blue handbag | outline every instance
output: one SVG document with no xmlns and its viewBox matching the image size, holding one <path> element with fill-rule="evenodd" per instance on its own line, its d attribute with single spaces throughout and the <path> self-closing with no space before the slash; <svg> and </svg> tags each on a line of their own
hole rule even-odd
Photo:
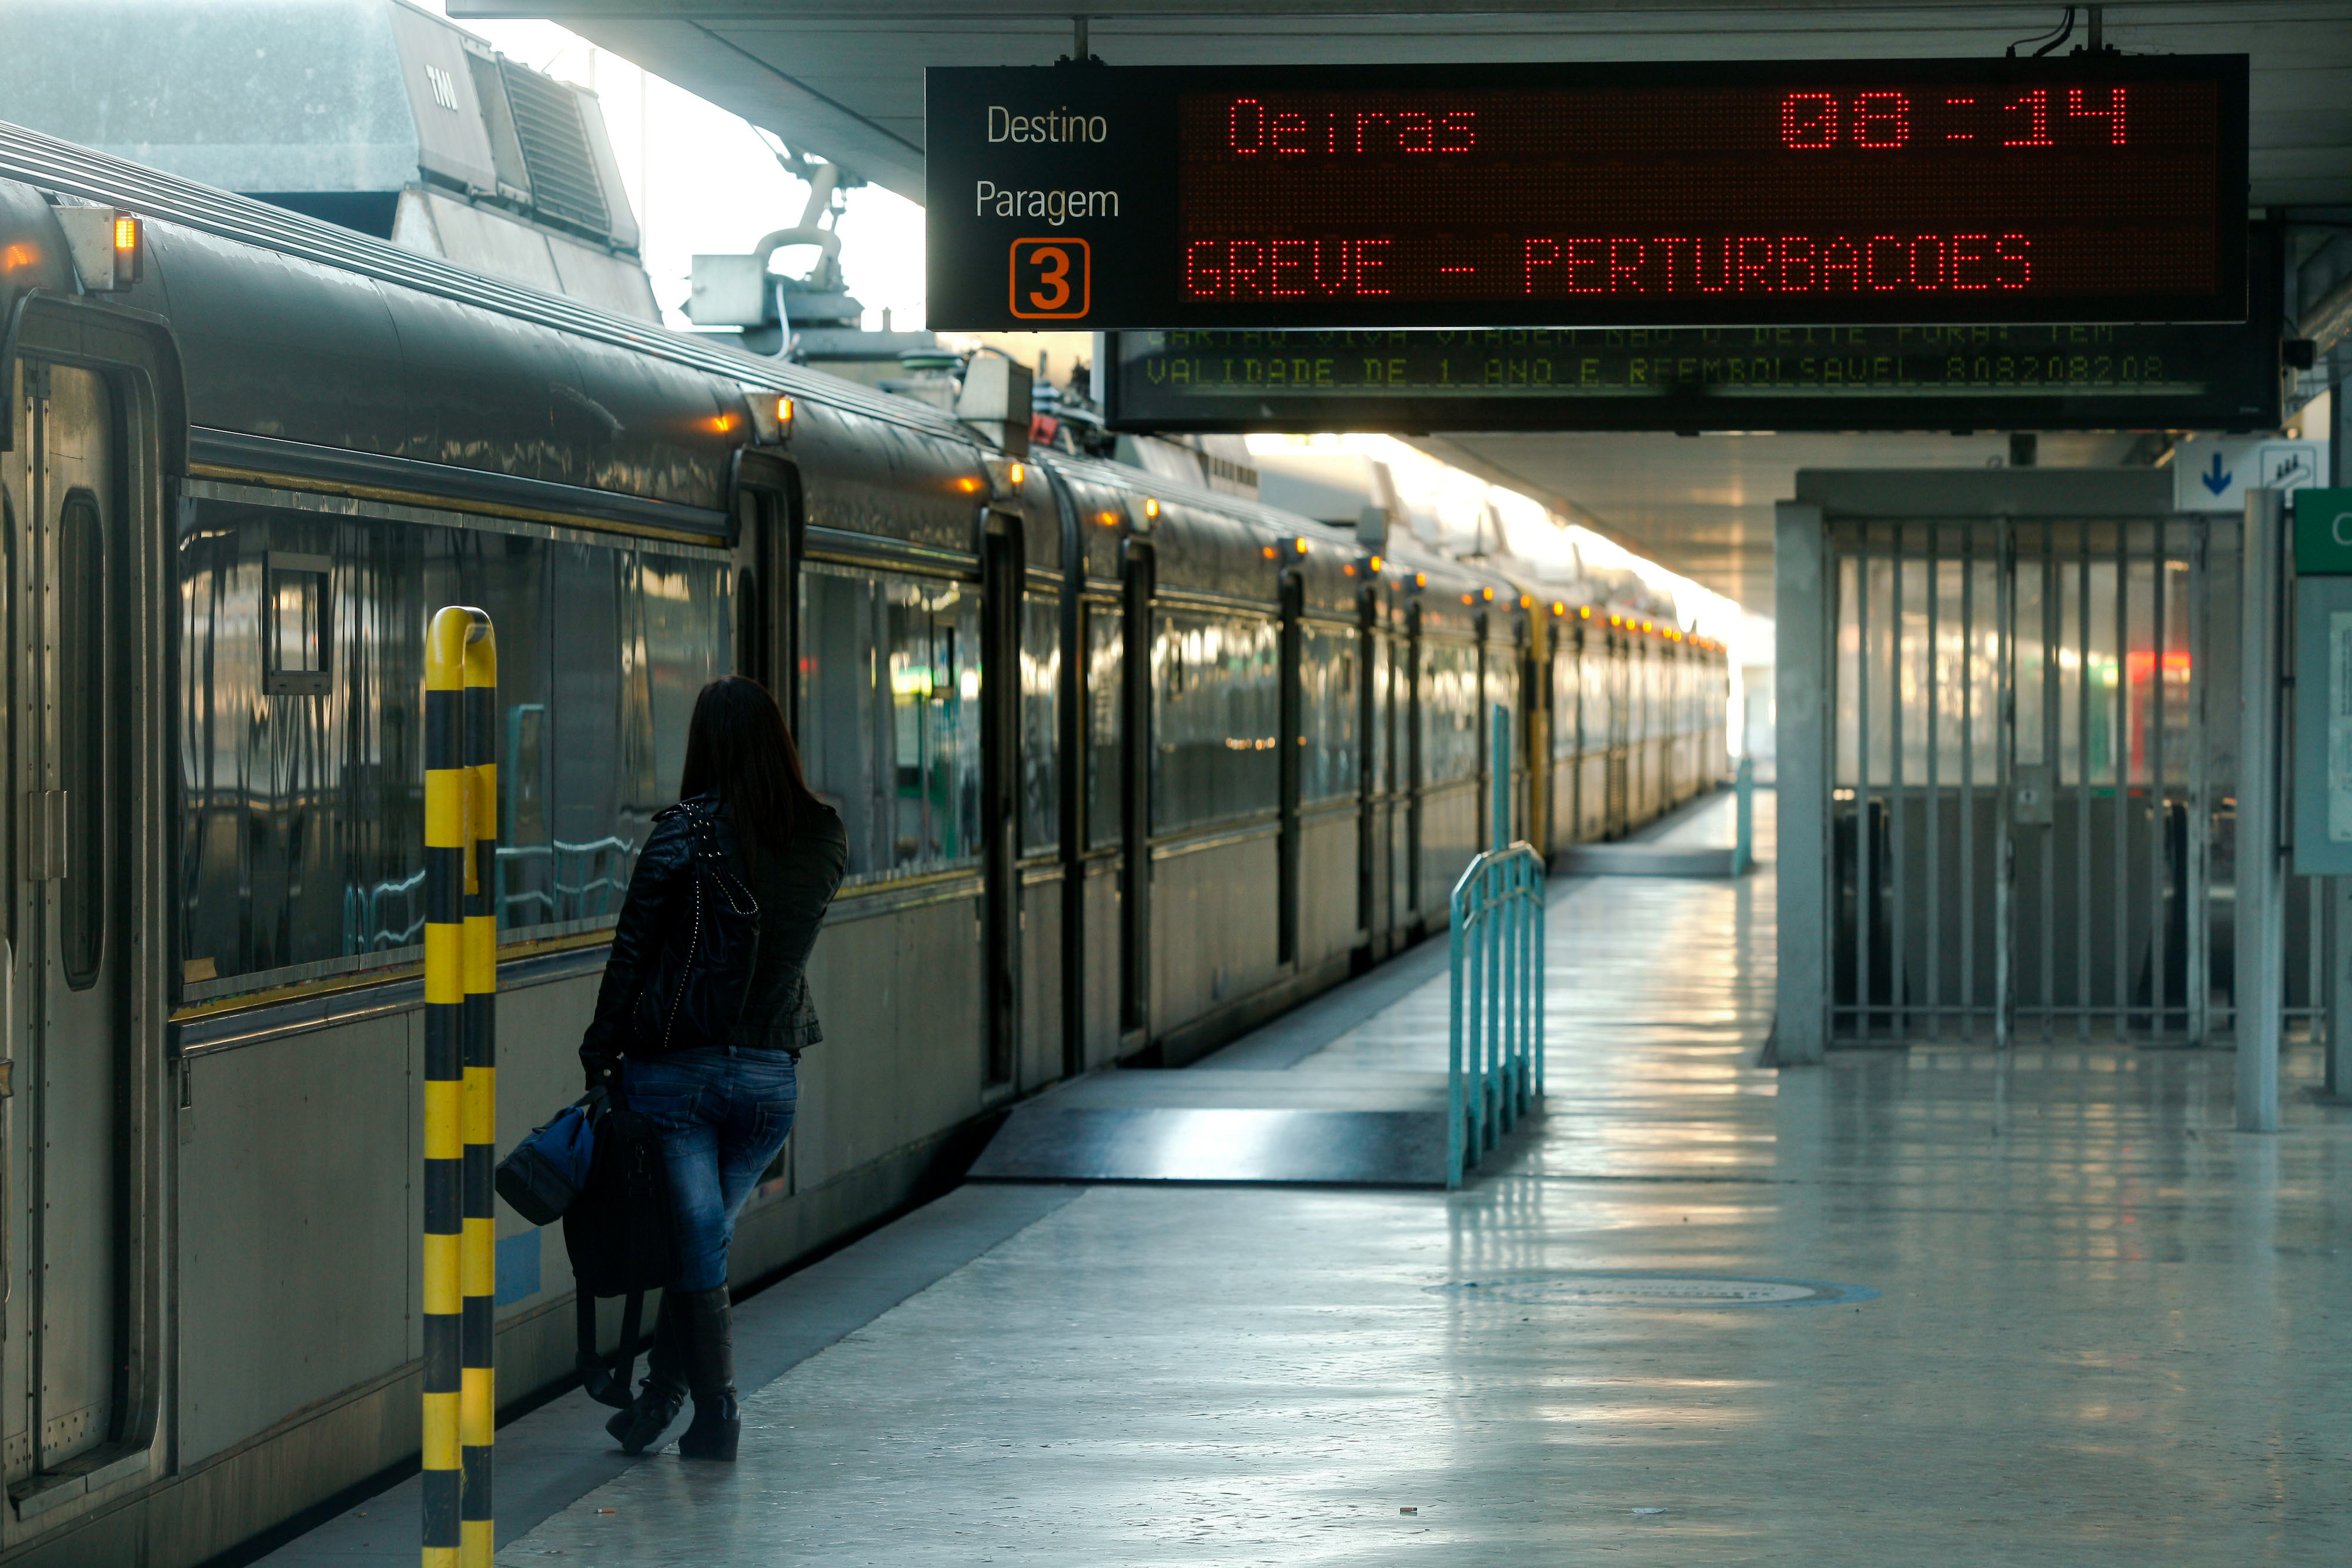
<svg viewBox="0 0 2352 1568">
<path fill-rule="evenodd" d="M 514 1210 L 536 1227 L 549 1225 L 562 1217 L 587 1182 L 594 1151 L 594 1131 L 588 1110 L 590 1096 L 564 1109 L 549 1123 L 533 1131 L 495 1167 L 494 1187 Z"/>
</svg>

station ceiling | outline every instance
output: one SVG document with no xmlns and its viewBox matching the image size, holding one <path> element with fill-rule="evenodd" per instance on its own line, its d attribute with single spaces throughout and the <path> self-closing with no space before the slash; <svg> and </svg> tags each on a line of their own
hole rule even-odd
<svg viewBox="0 0 2352 1568">
<path fill-rule="evenodd" d="M 1327 64 L 1396 62 L 1990 57 L 2056 24 L 2063 6 L 1798 0 L 1752 5 L 1740 0 L 1085 0 L 1057 5 L 1030 0 L 447 0 L 453 18 L 546 17 L 782 137 L 919 202 L 923 198 L 923 69 L 928 66 L 1044 66 L 1072 51 L 1074 13 L 1088 13 L 1090 51 L 1110 65 Z M 2352 205 L 2352 5 L 2340 0 L 2143 0 L 2104 6 L 2106 42 L 2132 54 L 2246 53 L 2252 57 L 2252 202 L 2258 205 Z"/>
<path fill-rule="evenodd" d="M 2057 25 L 2062 5 L 1719 0 L 1085 0 L 1090 52 L 1112 65 L 1989 57 Z M 446 0 L 453 18 L 545 17 L 793 142 L 919 202 L 923 198 L 923 71 L 926 65 L 1046 65 L 1073 51 L 1075 7 L 1020 0 Z M 1797 466 L 1979 465 L 2007 452 L 2000 436 L 1614 435 L 1498 434 L 1423 441 L 1433 454 L 1578 511 L 1645 555 L 1769 613 L 1772 500 L 1787 496 Z M 2247 53 L 2252 75 L 2251 206 L 2352 210 L 2352 0 L 2140 0 L 2102 6 L 2105 42 L 2131 54 Z M 2043 463 L 2116 462 L 2130 439 L 2052 436 L 2042 440 Z M 2084 41 L 2089 7 L 2081 7 L 2068 49 Z"/>
</svg>

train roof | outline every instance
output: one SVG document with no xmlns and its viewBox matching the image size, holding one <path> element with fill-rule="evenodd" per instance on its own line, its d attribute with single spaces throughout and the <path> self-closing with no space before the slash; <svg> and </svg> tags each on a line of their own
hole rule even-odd
<svg viewBox="0 0 2352 1568">
<path fill-rule="evenodd" d="M 478 273 L 245 196 L 226 193 L 14 125 L 0 123 L 0 282 L 16 305 L 31 288 L 75 291 L 47 194 L 120 207 L 142 218 L 153 268 L 121 301 L 160 307 L 181 347 L 194 464 L 221 470 L 304 475 L 330 457 L 340 478 L 373 464 L 391 486 L 417 465 L 469 472 L 497 497 L 554 510 L 588 510 L 641 528 L 707 538 L 732 533 L 725 505 L 733 454 L 751 438 L 742 406 L 747 393 L 785 394 L 845 418 L 895 428 L 900 456 L 868 453 L 887 471 L 919 452 L 923 470 L 977 466 L 981 450 L 971 431 L 936 406 L 724 347 Z M 1368 551 L 1348 529 L 1115 464 L 1054 452 L 1045 460 L 1078 490 L 1114 490 L 1129 498 L 1115 534 L 1154 530 L 1185 549 L 1162 557 L 1167 588 L 1271 603 L 1279 591 L 1269 559 L 1300 573 L 1308 608 L 1340 614 L 1352 607 Z M 1476 615 L 1558 594 L 1518 560 L 1461 561 L 1395 540 L 1384 580 L 1419 594 L 1428 625 L 1468 633 Z M 850 486 L 811 496 L 844 530 L 898 532 Z M 1158 500 L 1164 517 L 1140 517 L 1143 499 Z M 1089 550 L 1090 570 L 1100 573 L 1111 558 Z M 948 510 L 921 526 L 947 529 Z"/>
</svg>

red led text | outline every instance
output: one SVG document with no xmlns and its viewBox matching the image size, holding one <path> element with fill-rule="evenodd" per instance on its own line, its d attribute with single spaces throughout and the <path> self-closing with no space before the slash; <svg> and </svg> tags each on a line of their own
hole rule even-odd
<svg viewBox="0 0 2352 1568">
<path fill-rule="evenodd" d="M 1193 240 L 1184 248 L 1183 289 L 1187 298 L 1198 299 L 1322 298 L 1375 297 L 1391 294 L 1388 238 L 1223 238 Z"/>
<path fill-rule="evenodd" d="M 1979 233 L 1938 235 L 1656 236 L 1530 236 L 1522 241 L 1523 295 L 1664 294 L 1667 295 L 1957 293 L 2026 289 L 2032 282 L 2032 242 L 2027 235 Z"/>
<path fill-rule="evenodd" d="M 1233 99 L 1225 111 L 1228 151 L 1237 156 L 1322 154 L 1328 156 L 1460 153 L 1476 150 L 1476 112 L 1317 107 L 1308 110 L 1271 107 L 1255 97 Z"/>
<path fill-rule="evenodd" d="M 2126 88 L 2117 84 L 2105 89 L 2034 89 L 1999 99 L 1990 95 L 1929 97 L 1916 108 L 1909 93 L 1876 89 L 1848 96 L 1824 91 L 1787 92 L 1780 100 L 1779 133 L 1783 147 L 1794 152 L 1819 152 L 1845 147 L 1891 151 L 1913 144 L 1916 131 L 1924 146 L 1974 142 L 2016 148 L 2126 144 Z"/>
</svg>

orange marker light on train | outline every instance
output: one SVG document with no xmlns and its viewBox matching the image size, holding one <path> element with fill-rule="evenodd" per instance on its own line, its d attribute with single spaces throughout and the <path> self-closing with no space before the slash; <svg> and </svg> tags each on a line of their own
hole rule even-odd
<svg viewBox="0 0 2352 1568">
<path fill-rule="evenodd" d="M 1385 564 L 1383 558 L 1378 555 L 1373 555 L 1370 560 L 1370 569 L 1371 572 L 1378 574 L 1383 571 Z"/>
<path fill-rule="evenodd" d="M 1302 537 L 1294 538 L 1294 546 L 1296 552 L 1302 555 L 1309 552 L 1309 541 Z"/>
<path fill-rule="evenodd" d="M 790 396 L 779 396 L 776 401 L 775 413 L 780 433 L 789 433 L 794 416 L 793 401 Z"/>
<path fill-rule="evenodd" d="M 1357 567 L 1352 563 L 1343 563 L 1343 574 L 1349 577 L 1354 577 L 1357 573 Z"/>
<path fill-rule="evenodd" d="M 1268 560 L 1275 560 L 1277 557 L 1277 552 L 1275 547 L 1271 545 L 1262 547 L 1262 556 Z"/>
<path fill-rule="evenodd" d="M 1427 582 L 1426 573 L 1416 573 L 1414 579 L 1414 586 L 1419 587 L 1425 587 Z"/>
<path fill-rule="evenodd" d="M 1495 598 L 1495 591 L 1490 587 L 1483 590 L 1483 596 L 1486 601 L 1490 601 Z"/>
<path fill-rule="evenodd" d="M 1160 505 L 1156 498 L 1147 498 L 1144 507 L 1144 512 L 1147 518 L 1156 519 L 1160 513 Z"/>
<path fill-rule="evenodd" d="M 1025 483 L 1025 465 L 1017 462 L 1011 465 L 1009 476 L 1011 484 L 1017 488 Z"/>
<path fill-rule="evenodd" d="M 1565 612 L 1565 604 L 1560 601 L 1554 601 L 1551 607 L 1552 612 L 1556 617 L 1564 616 Z"/>
<path fill-rule="evenodd" d="M 1462 597 L 1462 601 L 1466 605 L 1474 605 L 1476 601 L 1473 594 L 1465 593 Z"/>
<path fill-rule="evenodd" d="M 128 253 L 136 251 L 139 244 L 139 220 L 129 214 L 118 214 L 113 225 L 113 247 L 119 252 Z"/>
<path fill-rule="evenodd" d="M 1591 605 L 1580 606 L 1580 618 L 1589 620 L 1592 613 Z"/>
<path fill-rule="evenodd" d="M 1525 609 L 1531 608 L 1534 602 L 1531 595 L 1522 593 L 1518 601 L 1520 608 Z"/>
</svg>

